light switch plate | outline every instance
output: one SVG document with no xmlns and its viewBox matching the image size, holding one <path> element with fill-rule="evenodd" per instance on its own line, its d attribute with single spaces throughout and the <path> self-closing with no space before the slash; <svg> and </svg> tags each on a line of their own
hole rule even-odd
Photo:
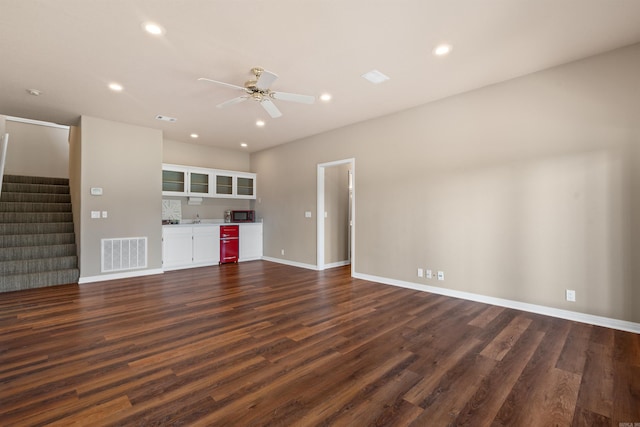
<svg viewBox="0 0 640 427">
<path fill-rule="evenodd" d="M 305 217 L 307 218 L 311 218 L 312 216 L 312 212 L 310 211 L 305 211 Z"/>
<path fill-rule="evenodd" d="M 108 212 L 106 211 L 102 211 L 102 218 L 107 218 L 108 216 Z"/>
<path fill-rule="evenodd" d="M 91 218 L 94 219 L 99 219 L 100 217 L 100 211 L 91 211 Z"/>
</svg>

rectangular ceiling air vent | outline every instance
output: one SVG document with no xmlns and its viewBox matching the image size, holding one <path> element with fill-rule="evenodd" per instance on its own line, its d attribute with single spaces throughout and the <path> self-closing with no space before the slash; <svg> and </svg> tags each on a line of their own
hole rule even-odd
<svg viewBox="0 0 640 427">
<path fill-rule="evenodd" d="M 158 115 L 154 118 L 157 120 L 165 121 L 170 122 L 176 122 L 177 120 L 178 119 L 166 116 L 160 115 Z"/>
</svg>

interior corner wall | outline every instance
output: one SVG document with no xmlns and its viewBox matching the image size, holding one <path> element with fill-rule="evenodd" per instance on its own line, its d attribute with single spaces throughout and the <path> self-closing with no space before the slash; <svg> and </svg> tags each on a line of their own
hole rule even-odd
<svg viewBox="0 0 640 427">
<path fill-rule="evenodd" d="M 255 205 L 259 216 L 264 216 L 264 256 L 280 259 L 283 248 L 287 260 L 315 265 L 316 219 L 303 216 L 305 211 L 316 212 L 316 164 L 355 157 L 355 273 L 444 288 L 640 323 L 640 262 L 640 121 L 637 116 L 640 109 L 640 45 L 634 45 L 396 113 L 258 152 L 251 156 L 252 171 L 259 175 L 261 202 Z M 445 281 L 416 277 L 417 267 L 445 271 Z M 565 289 L 576 290 L 577 302 L 565 302 Z"/>
<path fill-rule="evenodd" d="M 6 116 L 0 115 L 0 136 L 4 135 L 6 132 Z"/>
<path fill-rule="evenodd" d="M 147 269 L 153 270 L 162 268 L 161 221 L 161 199 L 162 132 L 158 130 L 109 121 L 82 115 L 80 128 L 81 136 L 81 232 L 80 236 L 82 252 L 80 261 L 81 279 L 101 275 L 101 238 L 112 238 L 148 237 L 147 255 Z M 91 219 L 91 211 L 107 211 L 107 218 Z M 102 188 L 103 192 L 101 196 L 90 195 L 93 187 Z"/>
<path fill-rule="evenodd" d="M 6 131 L 10 134 L 7 152 L 7 160 L 4 174 L 64 178 L 69 178 L 69 145 L 68 141 L 69 131 L 65 128 L 47 126 L 6 120 Z"/>
<path fill-rule="evenodd" d="M 83 264 L 82 263 L 81 236 L 82 223 L 81 206 L 82 201 L 81 180 L 82 175 L 81 152 L 81 131 L 79 127 L 73 126 L 69 128 L 69 182 L 74 228 L 79 265 Z"/>
</svg>

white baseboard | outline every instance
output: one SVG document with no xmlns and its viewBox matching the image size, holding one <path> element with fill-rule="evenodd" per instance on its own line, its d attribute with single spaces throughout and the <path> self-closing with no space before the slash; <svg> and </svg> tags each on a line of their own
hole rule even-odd
<svg viewBox="0 0 640 427">
<path fill-rule="evenodd" d="M 632 322 L 555 308 L 499 298 L 449 289 L 420 284 L 382 277 L 354 272 L 353 277 L 364 280 L 442 295 L 473 301 L 520 310 L 583 323 L 636 333 L 640 334 L 640 323 Z"/>
<path fill-rule="evenodd" d="M 315 265 L 303 263 L 282 259 L 263 256 L 262 258 L 263 260 L 278 263 L 287 265 L 297 267 L 313 270 L 318 270 L 317 266 Z"/>
<path fill-rule="evenodd" d="M 120 279 L 145 276 L 159 274 L 163 274 L 163 269 L 150 269 L 148 270 L 143 270 L 131 271 L 123 273 L 110 274 L 95 276 L 81 277 L 77 283 L 82 284 L 97 282 Z"/>
<path fill-rule="evenodd" d="M 325 263 L 324 269 L 328 269 L 345 266 L 351 264 L 351 261 L 347 260 L 343 261 L 340 261 L 332 263 L 326 264 Z"/>
</svg>

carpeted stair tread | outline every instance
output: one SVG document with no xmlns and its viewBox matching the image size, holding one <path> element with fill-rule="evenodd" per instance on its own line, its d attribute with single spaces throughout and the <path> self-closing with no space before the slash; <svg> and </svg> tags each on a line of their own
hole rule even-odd
<svg viewBox="0 0 640 427">
<path fill-rule="evenodd" d="M 3 177 L 3 182 L 18 183 L 36 184 L 57 185 L 69 185 L 69 178 L 42 177 L 28 176 L 16 175 L 4 174 Z"/>
<path fill-rule="evenodd" d="M 7 192 L 32 193 L 40 193 L 63 194 L 69 194 L 69 186 L 67 185 L 34 184 L 3 182 L 2 187 L 2 193 Z"/>
<path fill-rule="evenodd" d="M 66 256 L 64 257 L 53 257 L 14 261 L 0 261 L 0 271 L 2 271 L 4 275 L 10 275 L 25 274 L 48 271 L 65 270 L 77 268 L 77 256 Z"/>
<path fill-rule="evenodd" d="M 0 261 L 12 261 L 53 257 L 71 256 L 76 255 L 76 244 L 65 244 L 63 245 L 31 246 L 16 247 L 0 248 Z"/>
<path fill-rule="evenodd" d="M 17 222 L 15 223 L 0 223 L 0 235 L 27 234 L 38 234 L 53 233 L 57 234 L 64 233 L 74 233 L 74 226 L 72 222 L 60 222 L 38 223 L 25 223 Z"/>
<path fill-rule="evenodd" d="M 0 235 L 0 248 L 18 247 L 35 246 L 56 245 L 71 244 L 75 243 L 75 233 L 71 232 L 67 233 L 21 234 Z"/>
<path fill-rule="evenodd" d="M 45 287 L 66 284 L 78 284 L 79 274 L 79 269 L 66 269 L 64 270 L 49 271 L 24 274 L 0 276 L 0 292 L 7 292 L 35 288 Z"/>
<path fill-rule="evenodd" d="M 8 202 L 0 201 L 0 212 L 34 213 L 48 213 L 71 212 L 71 203 L 44 203 L 22 202 Z"/>
<path fill-rule="evenodd" d="M 71 203 L 71 196 L 68 194 L 35 193 L 6 192 L 3 192 L 0 196 L 0 202 L 14 202 L 37 203 Z"/>
<path fill-rule="evenodd" d="M 35 223 L 58 222 L 73 222 L 73 216 L 71 212 L 55 212 L 51 213 L 31 212 L 0 212 L 0 223 Z"/>
</svg>

